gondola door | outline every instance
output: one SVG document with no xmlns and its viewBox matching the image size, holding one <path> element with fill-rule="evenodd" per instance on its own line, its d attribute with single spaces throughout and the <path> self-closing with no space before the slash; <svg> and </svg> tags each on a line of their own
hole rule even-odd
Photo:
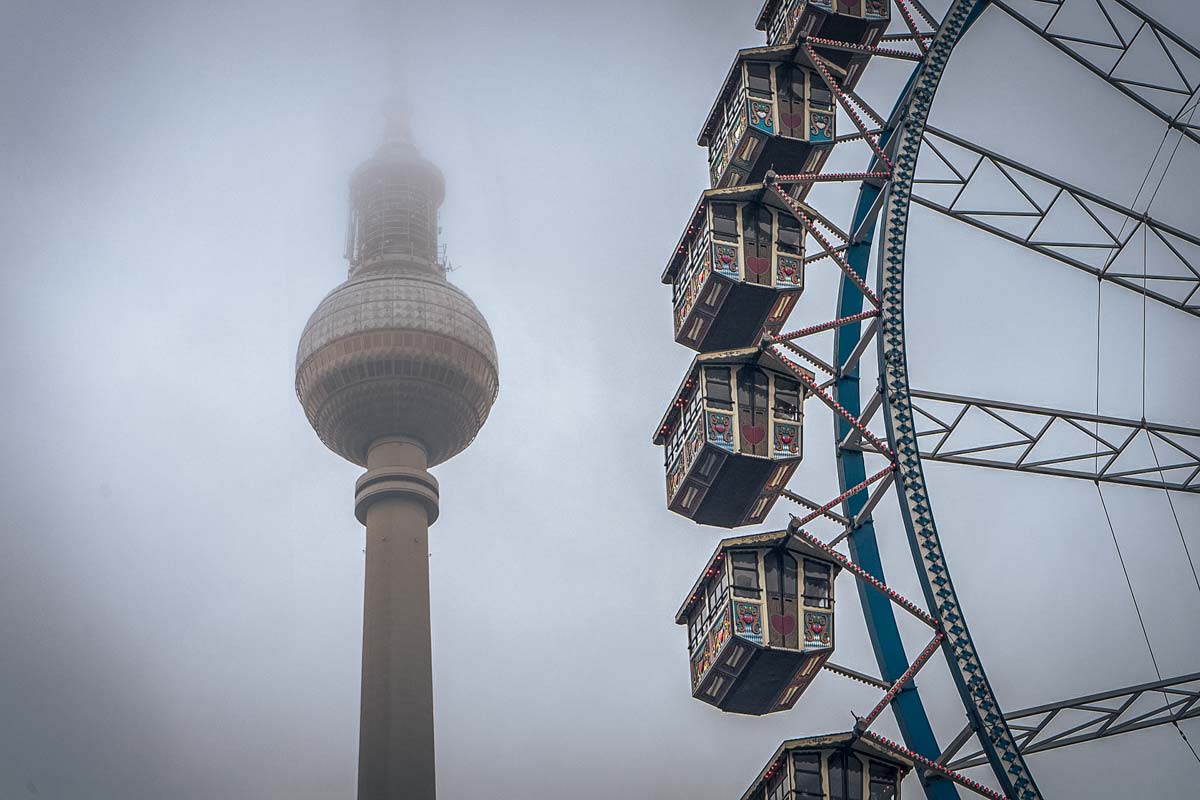
<svg viewBox="0 0 1200 800">
<path fill-rule="evenodd" d="M 770 646 L 794 649 L 800 649 L 798 586 L 798 565 L 796 559 L 786 551 L 777 550 L 767 553 L 764 560 L 767 615 L 771 635 Z"/>
<path fill-rule="evenodd" d="M 742 208 L 743 225 L 743 251 L 746 267 L 745 282 L 752 284 L 771 286 L 772 219 L 770 210 L 760 204 L 750 203 Z"/>
<path fill-rule="evenodd" d="M 805 71 L 788 64 L 777 66 L 776 82 L 778 87 L 780 130 L 782 136 L 798 139 L 807 139 L 807 123 L 805 103 Z"/>
<path fill-rule="evenodd" d="M 737 379 L 739 427 L 740 435 L 740 452 L 744 454 L 767 457 L 768 453 L 769 440 L 768 378 L 765 372 L 753 366 L 747 366 L 739 371 Z"/>
<path fill-rule="evenodd" d="M 782 602 L 784 617 L 794 622 L 789 633 L 784 635 L 785 647 L 796 649 L 801 647 L 798 581 L 798 562 L 790 553 L 781 552 Z"/>
</svg>

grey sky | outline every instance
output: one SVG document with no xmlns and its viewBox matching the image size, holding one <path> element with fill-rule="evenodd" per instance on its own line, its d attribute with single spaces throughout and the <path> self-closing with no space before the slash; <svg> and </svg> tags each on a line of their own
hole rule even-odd
<svg viewBox="0 0 1200 800">
<path fill-rule="evenodd" d="M 695 134 L 736 49 L 757 44 L 756 1 L 458 3 L 6 2 L 0 14 L 0 243 L 4 244 L 0 523 L 0 798 L 321 800 L 352 797 L 356 764 L 363 532 L 351 513 L 356 468 L 326 451 L 309 428 L 292 391 L 295 343 L 311 309 L 346 273 L 341 257 L 347 176 L 378 140 L 384 97 L 406 95 L 422 151 L 447 174 L 443 237 L 459 283 L 491 321 L 501 358 L 501 395 L 473 448 L 440 468 L 443 514 L 431 532 L 439 793 L 442 798 L 737 798 L 782 738 L 844 730 L 879 699 L 874 691 L 824 675 L 792 712 L 758 720 L 724 715 L 688 697 L 685 638 L 672 615 L 719 536 L 665 511 L 661 454 L 648 439 L 691 354 L 671 342 L 669 292 L 657 278 L 707 175 Z M 1091 484 L 931 465 L 927 470 L 956 582 L 995 689 L 1014 708 L 1154 678 L 1095 491 Z M 913 379 L 925 388 L 1090 411 L 1095 403 L 1095 280 L 924 213 L 914 212 L 909 315 Z M 1162 134 L 1158 123 L 991 10 L 951 63 L 934 121 L 1128 203 Z M 1115 488 L 1105 492 L 1164 676 L 1198 669 L 1200 602 L 1162 493 Z M 1192 797 L 1200 769 L 1171 728 L 1032 758 L 1044 794 L 1055 797 Z M 1150 305 L 1147 417 L 1196 427 L 1200 377 L 1194 319 Z M 1141 416 L 1141 302 L 1115 289 L 1104 290 L 1101 411 Z M 798 489 L 822 499 L 837 494 L 828 413 L 810 405 Z M 1200 150 L 1185 142 L 1153 210 L 1172 223 L 1195 231 Z M 847 575 L 839 582 L 839 663 L 873 669 L 854 589 Z M 885 503 L 878 523 L 891 583 L 920 597 L 896 510 Z M 952 736 L 963 717 L 940 659 L 919 680 L 939 735 Z M 794 322 L 831 318 L 837 277 L 829 263 L 814 266 Z M 1145 2 L 1189 40 L 1200 40 L 1200 13 L 1179 3 Z M 1200 501 L 1175 498 L 1192 553 L 1200 553 Z M 850 195 L 832 192 L 831 218 L 847 221 Z M 893 73 L 863 86 L 881 104 Z"/>
</svg>

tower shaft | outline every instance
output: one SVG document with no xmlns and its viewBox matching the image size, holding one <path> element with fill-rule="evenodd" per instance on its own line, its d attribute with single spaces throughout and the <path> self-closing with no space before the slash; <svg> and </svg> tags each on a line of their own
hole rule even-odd
<svg viewBox="0 0 1200 800">
<path fill-rule="evenodd" d="M 347 241 L 348 279 L 326 296 L 308 320 L 296 352 L 296 392 L 311 426 L 331 451 L 368 470 L 356 484 L 355 515 L 366 527 L 366 540 L 358 800 L 435 800 L 435 772 L 428 528 L 438 517 L 438 483 L 427 471 L 465 449 L 483 426 L 498 392 L 496 346 L 485 318 L 462 290 L 450 284 L 438 259 L 438 211 L 444 196 L 444 180 L 439 169 L 419 155 L 401 119 L 392 117 L 379 150 L 356 170 L 351 182 L 351 213 Z"/>
<path fill-rule="evenodd" d="M 374 442 L 368 453 L 368 470 L 357 483 L 356 514 L 366 525 L 366 547 L 358 795 L 359 800 L 435 800 L 434 722 L 430 623 L 428 530 L 438 513 L 438 482 L 427 472 L 426 449 L 409 439 L 389 438 Z"/>
</svg>

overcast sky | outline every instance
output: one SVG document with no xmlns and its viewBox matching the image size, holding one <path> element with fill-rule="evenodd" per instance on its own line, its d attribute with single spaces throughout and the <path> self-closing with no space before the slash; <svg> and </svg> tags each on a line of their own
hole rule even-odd
<svg viewBox="0 0 1200 800">
<path fill-rule="evenodd" d="M 823 674 L 792 712 L 759 719 L 728 716 L 689 698 L 685 635 L 672 616 L 720 535 L 665 511 L 661 454 L 649 437 L 692 354 L 671 342 L 670 292 L 657 278 L 707 177 L 695 136 L 736 48 L 758 44 L 757 1 L 478 2 L 8 2 L 0 4 L 0 234 L 3 256 L 0 530 L 0 799 L 345 800 L 355 793 L 364 532 L 351 513 L 356 469 L 321 446 L 293 394 L 295 344 L 310 311 L 341 280 L 347 175 L 378 143 L 383 99 L 398 93 L 409 99 L 417 141 L 448 179 L 443 224 L 453 275 L 491 321 L 501 358 L 501 392 L 491 418 L 471 449 L 436 470 L 444 505 L 430 536 L 440 798 L 737 798 L 782 738 L 845 730 L 878 700 L 876 691 Z M 1001 702 L 1013 709 L 1155 678 L 1094 486 L 1084 482 L 930 464 L 927 469 L 943 540 L 972 629 Z M 925 212 L 913 211 L 907 320 L 913 380 L 922 388 L 1090 411 L 1097 401 L 1095 279 Z M 1158 122 L 992 9 L 953 59 L 934 115 L 936 123 L 1128 204 L 1163 134 Z M 1162 492 L 1114 487 L 1105 494 L 1163 675 L 1190 673 L 1200 666 L 1200 599 Z M 1193 797 L 1200 770 L 1173 729 L 1161 728 L 1029 759 L 1047 797 Z M 1196 319 L 1149 305 L 1146 417 L 1200 427 Z M 1103 291 L 1100 411 L 1140 417 L 1142 302 L 1111 287 Z M 829 413 L 811 404 L 796 489 L 813 498 L 837 495 Z M 1156 215 L 1195 231 L 1199 148 L 1185 141 L 1153 207 Z M 897 511 L 889 500 L 876 515 L 889 581 L 913 598 L 921 596 Z M 838 588 L 839 663 L 875 671 L 850 576 Z M 953 737 L 964 718 L 943 661 L 934 659 L 918 681 L 940 737 Z M 837 274 L 829 261 L 813 266 L 793 323 L 810 324 L 833 316 Z M 1200 13 L 1166 0 L 1146 4 L 1184 36 L 1200 41 Z M 883 64 L 862 88 L 885 111 L 900 72 Z M 1191 552 L 1200 554 L 1200 502 L 1175 497 Z M 848 223 L 852 195 L 831 190 L 827 216 Z"/>
</svg>

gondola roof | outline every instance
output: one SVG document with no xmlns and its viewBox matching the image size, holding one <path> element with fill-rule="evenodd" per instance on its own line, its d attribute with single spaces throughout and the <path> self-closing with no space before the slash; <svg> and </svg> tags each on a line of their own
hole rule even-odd
<svg viewBox="0 0 1200 800">
<path fill-rule="evenodd" d="M 700 146 L 707 147 L 718 121 L 722 107 L 722 102 L 739 79 L 739 65 L 746 60 L 784 62 L 800 57 L 803 62 L 811 67 L 807 55 L 801 53 L 802 48 L 797 45 L 774 45 L 739 50 L 730 68 L 697 140 Z"/>
<path fill-rule="evenodd" d="M 853 745 L 855 749 L 891 762 L 898 765 L 904 774 L 912 768 L 914 764 L 910 759 L 887 748 L 869 739 L 858 737 L 852 732 L 787 740 L 782 743 L 750 786 L 739 800 L 749 800 L 762 785 L 771 769 L 786 752 L 799 749 L 814 749 Z"/>
<path fill-rule="evenodd" d="M 697 220 L 708 202 L 762 202 L 779 210 L 790 210 L 774 192 L 769 191 L 766 183 L 756 183 L 724 188 L 707 190 L 702 193 L 689 219 L 689 226 L 685 229 L 661 278 L 663 284 L 672 284 L 687 258 L 689 238 L 695 233 Z M 802 207 L 811 210 L 806 204 L 796 201 Z"/>
<path fill-rule="evenodd" d="M 830 556 L 804 539 L 792 536 L 788 529 L 777 531 L 724 538 L 720 541 L 674 618 L 677 624 L 686 624 L 688 614 L 692 606 L 700 597 L 700 588 L 719 557 L 726 549 L 742 547 L 774 547 L 787 543 L 791 550 L 832 564 L 835 576 L 841 568 Z"/>
<path fill-rule="evenodd" d="M 786 363 L 772 351 L 755 346 L 744 348 L 699 354 L 692 361 L 667 411 L 660 422 L 652 441 L 657 445 L 663 445 L 678 419 L 681 410 L 693 392 L 698 389 L 694 375 L 700 366 L 738 365 L 754 363 L 766 369 L 789 375 L 794 375 L 794 368 L 800 369 L 811 378 L 815 377 L 813 373 L 799 366 Z"/>
</svg>

